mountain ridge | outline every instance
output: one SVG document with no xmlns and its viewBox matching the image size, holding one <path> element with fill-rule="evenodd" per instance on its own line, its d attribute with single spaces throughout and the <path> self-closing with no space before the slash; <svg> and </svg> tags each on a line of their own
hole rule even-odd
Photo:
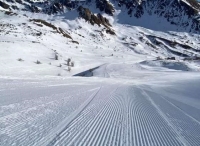
<svg viewBox="0 0 200 146">
<path fill-rule="evenodd" d="M 132 23 L 133 21 L 137 21 L 137 19 L 147 19 L 154 15 L 154 16 L 171 24 L 186 30 L 186 31 L 191 32 L 199 33 L 200 29 L 200 23 L 199 6 L 195 7 L 188 2 L 188 0 L 164 0 L 166 1 L 160 0 L 128 0 L 124 1 L 120 0 L 113 0 L 109 1 L 105 0 L 99 0 L 91 1 L 93 0 L 79 1 L 62 0 L 50 1 L 39 1 L 23 0 L 25 1 L 19 0 L 9 0 L 3 1 L 1 0 L 0 6 L 4 8 L 12 11 L 16 11 L 20 10 L 25 11 L 30 11 L 34 13 L 46 13 L 48 14 L 65 13 L 65 11 L 69 11 L 74 10 L 81 6 L 88 8 L 92 6 L 96 8 L 93 9 L 98 9 L 100 13 L 104 12 L 105 13 L 112 16 L 116 14 L 114 13 L 119 10 L 123 12 L 123 17 L 130 17 L 125 23 Z M 119 17 L 118 19 L 124 19 Z"/>
</svg>

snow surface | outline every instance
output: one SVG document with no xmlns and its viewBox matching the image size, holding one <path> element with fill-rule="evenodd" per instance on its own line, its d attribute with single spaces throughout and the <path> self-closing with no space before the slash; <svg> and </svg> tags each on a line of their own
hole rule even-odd
<svg viewBox="0 0 200 146">
<path fill-rule="evenodd" d="M 81 19 L 77 18 L 77 13 L 72 11 L 68 13 L 55 16 L 50 16 L 43 14 L 38 14 L 18 12 L 18 15 L 6 15 L 4 11 L 0 11 L 0 116 L 0 146 L 23 146 L 51 146 L 55 145 L 70 146 L 134 146 L 183 146 L 200 146 L 200 87 L 200 62 L 197 60 L 194 61 L 190 58 L 199 57 L 200 47 L 199 49 L 200 36 L 192 33 L 160 30 L 166 28 L 165 26 L 157 31 L 138 26 L 133 26 L 129 24 L 122 24 L 127 21 L 125 17 L 123 23 L 117 21 L 118 14 L 114 17 L 106 16 L 114 27 L 116 37 L 106 33 L 103 26 L 91 25 Z M 33 19 L 42 19 L 56 26 L 61 28 L 73 38 L 71 39 L 64 37 L 51 28 L 40 23 L 31 22 L 28 20 Z M 75 63 L 70 72 L 66 61 L 69 57 Z M 82 77 L 76 77 L 72 76 L 82 72 Z M 59 59 L 54 59 L 57 53 Z M 173 56 L 175 59 L 166 59 Z M 174 30 L 173 26 L 168 30 Z M 76 40 L 79 44 L 72 42 Z M 37 64 L 38 60 L 42 64 Z M 171 26 L 167 24 L 167 28 Z"/>
<path fill-rule="evenodd" d="M 89 78 L 76 77 L 72 78 L 41 78 L 13 79 L 1 78 L 0 91 L 1 98 L 0 99 L 0 145 L 4 146 L 11 145 L 82 145 L 128 145 L 126 146 L 135 145 L 154 145 L 152 146 L 169 145 L 177 146 L 180 145 L 187 145 L 198 146 L 200 142 L 200 114 L 200 99 L 199 97 L 200 75 L 196 73 L 168 73 L 144 72 L 139 73 L 135 72 L 132 79 L 124 77 L 124 70 L 115 78 L 112 73 L 112 78 L 99 78 L 95 77 Z M 108 66 L 108 69 L 114 68 Z"/>
</svg>

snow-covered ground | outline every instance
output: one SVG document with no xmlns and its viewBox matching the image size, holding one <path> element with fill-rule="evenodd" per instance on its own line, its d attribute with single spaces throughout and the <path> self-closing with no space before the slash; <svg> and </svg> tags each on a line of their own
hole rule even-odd
<svg viewBox="0 0 200 146">
<path fill-rule="evenodd" d="M 181 145 L 190 146 L 198 146 L 200 143 L 200 100 L 199 95 L 200 77 L 199 73 L 195 73 L 185 72 L 187 73 L 177 72 L 159 73 L 155 71 L 146 71 L 140 72 L 124 69 L 120 71 L 121 67 L 117 69 L 115 65 L 111 65 L 106 71 L 102 69 L 98 74 L 108 74 L 110 78 L 91 77 L 87 78 L 80 77 L 34 78 L 19 79 L 13 78 L 1 78 L 0 83 L 0 145 L 4 146 L 13 145 L 19 146 L 20 145 L 32 146 L 45 145 L 63 145 L 71 146 L 75 145 L 96 146 L 115 145 L 126 146 L 134 145 L 143 146 L 151 146 L 170 145 L 177 146 Z M 118 75 L 111 74 L 111 69 L 117 71 Z M 128 73 L 135 78 L 126 78 Z"/>
<path fill-rule="evenodd" d="M 172 32 L 150 30 L 142 27 L 117 23 L 117 18 L 105 15 L 111 23 L 116 35 L 107 34 L 103 26 L 91 25 L 83 19 L 79 19 L 76 12 L 51 16 L 43 14 L 33 14 L 28 12 L 9 15 L 0 10 L 0 126 L 0 146 L 44 146 L 48 145 L 77 146 L 160 146 L 200 146 L 200 140 L 200 65 L 199 59 L 200 55 L 200 35 L 183 32 Z M 32 19 L 41 19 L 55 26 L 56 30 L 39 22 L 32 21 Z M 57 28 L 60 28 L 73 39 L 64 37 Z M 82 77 L 72 76 L 81 73 Z M 68 65 L 68 58 L 72 59 Z M 71 63 L 75 62 L 73 67 Z"/>
</svg>

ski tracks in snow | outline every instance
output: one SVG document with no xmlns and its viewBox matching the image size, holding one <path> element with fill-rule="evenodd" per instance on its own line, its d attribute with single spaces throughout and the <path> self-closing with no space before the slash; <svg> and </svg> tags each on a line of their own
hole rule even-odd
<svg viewBox="0 0 200 146">
<path fill-rule="evenodd" d="M 106 90 L 107 87 L 101 89 L 89 105 L 69 124 L 65 128 L 57 137 L 52 143 L 49 143 L 49 146 L 55 145 L 80 146 L 134 146 L 132 145 L 141 146 L 167 146 L 171 145 L 176 146 L 187 146 L 191 145 L 194 146 L 198 146 L 199 143 L 198 136 L 200 133 L 198 122 L 196 125 L 197 131 L 191 131 L 185 127 L 175 124 L 172 118 L 167 115 L 172 111 L 164 111 L 165 109 L 159 106 L 159 102 L 156 103 L 148 93 L 137 86 L 131 87 L 125 85 L 114 89 Z M 192 127 L 191 123 L 191 118 L 186 115 L 181 115 L 182 122 Z M 180 115 L 180 110 L 174 109 L 173 113 L 174 112 Z M 165 100 L 161 104 L 168 104 Z M 167 105 L 169 109 L 173 108 L 169 105 Z M 173 118 L 178 120 L 180 118 L 174 117 Z M 192 134 L 192 137 L 189 135 Z"/>
<path fill-rule="evenodd" d="M 38 145 L 39 141 L 48 135 L 50 131 L 56 127 L 56 126 L 73 112 L 80 108 L 82 104 L 89 100 L 90 98 L 99 88 L 98 86 L 91 88 L 90 86 L 78 89 L 77 88 L 75 93 L 74 90 L 69 90 L 75 88 L 70 86 L 59 86 L 51 87 L 47 86 L 40 89 L 40 87 L 35 87 L 39 89 L 36 90 L 30 86 L 24 86 L 24 90 L 14 90 L 5 94 L 0 94 L 3 95 L 0 100 L 3 101 L 5 100 L 7 102 L 1 102 L 0 109 L 0 146 L 17 145 Z M 12 100 L 7 100 L 14 95 L 16 99 Z M 5 104 L 9 102 L 9 104 Z"/>
<path fill-rule="evenodd" d="M 15 104 L 6 106 L 10 111 L 5 116 L 5 112 L 0 112 L 0 138 L 1 142 L 0 145 L 17 145 L 66 146 L 191 146 L 199 146 L 200 142 L 200 126 L 199 121 L 194 118 L 183 110 L 164 97 L 154 91 L 150 91 L 146 88 L 142 86 L 130 85 L 124 84 L 120 85 L 112 84 L 102 84 L 101 87 L 97 86 L 86 90 L 82 90 L 76 94 L 67 94 L 65 90 L 65 86 L 61 86 L 48 87 L 59 93 L 46 97 L 31 100 L 31 104 L 26 102 L 23 104 L 24 110 L 20 109 L 20 105 L 13 108 L 16 110 L 11 110 Z M 6 111 L 2 106 L 0 110 Z"/>
<path fill-rule="evenodd" d="M 55 129 L 51 130 L 51 132 L 47 135 L 49 136 L 47 136 L 40 141 L 38 145 L 48 145 L 48 143 L 52 144 L 56 142 L 59 138 L 61 133 L 63 133 L 68 125 L 69 124 L 81 113 L 79 112 L 82 112 L 89 104 L 97 94 L 101 88 L 100 86 L 99 88 L 95 89 L 92 90 L 98 90 L 96 91 L 83 103 L 73 112 L 58 125 Z M 52 135 L 56 135 L 52 140 L 51 139 Z"/>
<path fill-rule="evenodd" d="M 176 137 L 183 145 L 188 146 L 198 146 L 200 143 L 200 122 L 191 116 L 189 115 L 181 109 L 171 102 L 167 100 L 167 97 L 164 97 L 158 94 L 148 91 L 142 93 L 149 99 L 152 104 L 157 110 L 163 118 L 168 124 L 171 129 L 176 133 Z M 148 92 L 148 96 L 147 94 Z"/>
</svg>

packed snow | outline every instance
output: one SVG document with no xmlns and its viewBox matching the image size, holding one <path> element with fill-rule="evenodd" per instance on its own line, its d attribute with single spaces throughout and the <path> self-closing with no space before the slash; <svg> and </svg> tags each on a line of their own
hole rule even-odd
<svg viewBox="0 0 200 146">
<path fill-rule="evenodd" d="M 13 145 L 70 145 L 110 145 L 149 145 L 157 146 L 164 145 L 187 145 L 198 146 L 200 142 L 200 118 L 199 114 L 200 110 L 199 88 L 200 84 L 200 77 L 199 73 L 181 73 L 179 72 L 159 73 L 155 71 L 137 71 L 133 72 L 130 67 L 130 73 L 133 77 L 128 79 L 127 70 L 121 70 L 120 66 L 117 70 L 117 65 L 112 66 L 107 66 L 107 73 L 110 78 L 95 77 L 87 78 L 80 77 L 34 78 L 19 79 L 1 78 L 0 91 L 1 96 L 0 101 L 0 143 L 2 146 Z M 115 68 L 115 76 L 110 70 Z M 101 70 L 101 74 L 106 73 Z"/>
</svg>

